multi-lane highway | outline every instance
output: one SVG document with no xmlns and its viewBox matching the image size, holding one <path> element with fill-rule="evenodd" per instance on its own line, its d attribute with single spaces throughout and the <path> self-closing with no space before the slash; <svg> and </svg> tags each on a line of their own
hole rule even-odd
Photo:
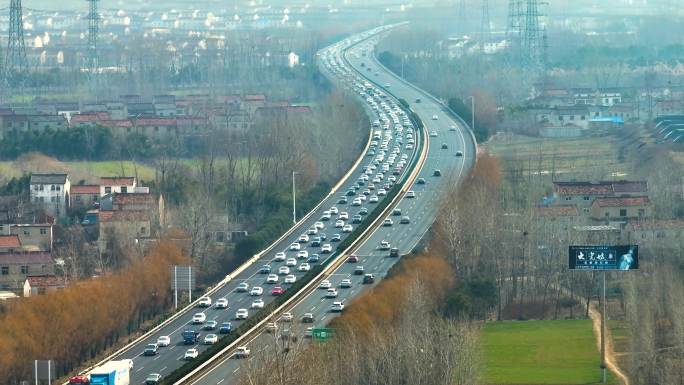
<svg viewBox="0 0 684 385">
<path fill-rule="evenodd" d="M 194 349 L 201 353 L 207 346 L 204 339 L 208 334 L 215 334 L 219 338 L 224 337 L 218 330 L 223 323 L 230 322 L 233 330 L 245 321 L 236 319 L 236 312 L 244 308 L 250 317 L 263 306 L 274 300 L 275 287 L 287 290 L 293 280 L 301 279 L 307 269 L 322 261 L 335 252 L 336 246 L 348 236 L 386 196 L 387 192 L 395 182 L 406 178 L 411 161 L 417 154 L 420 133 L 413 126 L 406 115 L 387 94 L 378 88 L 364 83 L 362 78 L 347 65 L 342 56 L 326 56 L 325 68 L 330 77 L 340 85 L 353 82 L 358 90 L 357 95 L 368 111 L 372 121 L 379 121 L 374 127 L 370 127 L 370 139 L 365 152 L 339 185 L 338 190 L 332 194 L 278 242 L 260 255 L 258 259 L 224 282 L 211 293 L 212 304 L 207 307 L 192 306 L 186 309 L 154 331 L 126 347 L 109 359 L 133 359 L 131 384 L 142 384 L 151 373 L 159 373 L 164 377 L 185 363 L 187 350 Z M 185 330 L 199 331 L 201 335 L 197 343 L 185 345 L 181 334 Z M 156 354 L 144 355 L 146 348 L 166 336 L 171 342 L 166 346 L 158 346 Z M 413 224 L 400 224 L 399 216 L 391 229 L 396 233 L 412 233 Z M 228 301 L 225 308 L 216 308 L 216 303 L 220 298 Z M 193 324 L 193 317 L 198 313 L 203 313 L 204 320 Z M 379 245 L 381 239 L 377 239 L 375 245 L 368 244 L 368 253 Z M 240 285 L 246 285 L 246 292 L 239 289 Z M 415 221 L 424 222 L 417 214 Z M 404 243 L 404 250 L 409 249 L 409 243 Z M 212 321 L 216 321 L 216 326 L 210 329 Z M 262 291 L 251 291 L 258 286 Z M 429 190 L 431 182 L 424 187 Z M 338 47 L 335 52 L 342 52 Z M 406 210 L 411 210 L 408 204 Z"/>
<path fill-rule="evenodd" d="M 320 287 L 286 310 L 294 317 L 288 322 L 278 322 L 276 332 L 303 333 L 309 337 L 311 327 L 322 327 L 339 312 L 332 312 L 332 303 L 337 302 L 347 303 L 366 288 L 376 284 L 399 258 L 389 258 L 389 251 L 378 247 L 382 241 L 387 241 L 391 248 L 398 248 L 400 255 L 412 251 L 434 221 L 444 193 L 455 183 L 461 182 L 475 160 L 476 150 L 474 140 L 462 122 L 454 120 L 437 101 L 424 92 L 401 80 L 383 68 L 374 60 L 373 49 L 381 34 L 375 31 L 351 38 L 321 51 L 320 65 L 335 72 L 337 67 L 346 65 L 358 75 L 365 77 L 364 83 L 374 83 L 373 90 L 407 100 L 426 125 L 429 147 L 425 161 L 414 183 L 392 211 L 399 210 L 401 214 L 387 216 L 393 224 L 378 227 L 352 254 L 358 257 L 358 261 L 344 263 L 326 278 L 332 288 L 337 288 L 337 297 L 330 297 L 327 287 Z M 237 359 L 228 356 L 193 379 L 191 384 L 234 384 L 241 374 L 241 370 L 249 370 L 245 360 Z M 248 343 L 253 357 L 273 341 L 264 334 L 257 334 Z M 370 87 L 347 84 L 347 87 L 362 95 Z M 309 312 L 314 318 L 314 323 L 301 324 L 301 316 Z M 365 273 L 373 273 L 376 279 L 373 284 L 363 284 Z M 340 209 L 349 210 L 349 204 L 338 204 Z M 363 274 L 356 274 L 359 266 L 363 266 Z M 401 225 L 402 218 L 410 223 Z M 408 144 L 404 133 L 404 147 Z"/>
</svg>

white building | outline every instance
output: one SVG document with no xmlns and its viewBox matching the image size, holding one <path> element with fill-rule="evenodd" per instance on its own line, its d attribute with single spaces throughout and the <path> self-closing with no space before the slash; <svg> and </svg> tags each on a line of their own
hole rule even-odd
<svg viewBox="0 0 684 385">
<path fill-rule="evenodd" d="M 137 181 L 135 177 L 100 177 L 100 196 L 104 196 L 109 194 L 118 193 L 136 193 Z"/>
<path fill-rule="evenodd" d="M 45 209 L 47 213 L 57 218 L 61 217 L 66 215 L 69 204 L 69 200 L 70 182 L 67 174 L 32 174 L 30 178 L 30 193 L 31 201 L 40 205 Z"/>
</svg>

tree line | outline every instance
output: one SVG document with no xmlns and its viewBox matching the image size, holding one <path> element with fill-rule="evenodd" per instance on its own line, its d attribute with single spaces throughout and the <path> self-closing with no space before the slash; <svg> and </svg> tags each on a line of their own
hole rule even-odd
<svg viewBox="0 0 684 385">
<path fill-rule="evenodd" d="M 165 313 L 169 308 L 172 300 L 169 288 L 170 265 L 184 263 L 187 259 L 173 243 L 162 241 L 154 247 L 144 259 L 139 259 L 118 272 L 69 285 L 64 289 L 8 303 L 0 315 L 0 332 L 3 336 L 3 342 L 0 346 L 0 376 L 6 384 L 17 384 L 32 378 L 32 359 L 50 359 L 56 361 L 56 372 L 53 377 L 64 376 L 88 360 L 94 359 L 102 352 L 120 343 L 122 337 L 127 338 L 146 321 Z"/>
</svg>

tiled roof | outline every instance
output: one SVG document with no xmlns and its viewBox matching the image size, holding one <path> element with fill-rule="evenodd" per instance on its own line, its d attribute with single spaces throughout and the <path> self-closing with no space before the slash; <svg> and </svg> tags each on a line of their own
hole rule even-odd
<svg viewBox="0 0 684 385">
<path fill-rule="evenodd" d="M 0 247 L 3 248 L 19 248 L 21 247 L 21 243 L 19 238 L 18 235 L 0 235 Z"/>
<path fill-rule="evenodd" d="M 598 182 L 554 182 L 556 193 L 560 195 L 607 195 L 625 193 L 645 193 L 648 191 L 647 182 L 643 181 L 602 181 Z"/>
<path fill-rule="evenodd" d="M 576 206 L 572 205 L 558 205 L 556 206 L 540 206 L 536 208 L 538 214 L 542 216 L 578 216 L 579 212 Z"/>
<path fill-rule="evenodd" d="M 176 119 L 172 118 L 143 118 L 134 120 L 134 125 L 139 126 L 176 126 Z"/>
<path fill-rule="evenodd" d="M 680 229 L 684 229 L 684 220 L 647 220 L 643 221 L 635 221 L 630 223 L 634 230 L 642 231 L 653 230 L 661 230 Z"/>
<path fill-rule="evenodd" d="M 0 264 L 14 265 L 21 264 L 50 264 L 53 262 L 51 254 L 48 252 L 29 252 L 27 253 L 0 253 Z"/>
<path fill-rule="evenodd" d="M 601 198 L 594 201 L 594 204 L 600 207 L 624 207 L 645 206 L 650 205 L 650 201 L 648 197 L 624 197 L 620 198 Z"/>
<path fill-rule="evenodd" d="M 78 185 L 74 186 L 71 186 L 70 191 L 71 194 L 99 194 L 100 192 L 100 186 L 98 185 Z"/>
<path fill-rule="evenodd" d="M 105 222 L 117 222 L 140 221 L 149 221 L 149 216 L 146 211 L 134 210 L 127 211 L 100 211 L 98 214 L 98 220 L 100 223 Z"/>
<path fill-rule="evenodd" d="M 261 94 L 253 94 L 251 95 L 246 95 L 244 99 L 246 100 L 244 101 L 265 101 L 266 99 L 265 95 Z"/>
<path fill-rule="evenodd" d="M 119 193 L 113 195 L 113 204 L 125 205 L 128 204 L 154 204 L 155 200 L 153 195 L 148 193 L 134 193 L 118 194 Z"/>
<path fill-rule="evenodd" d="M 50 287 L 63 287 L 64 285 L 63 280 L 53 275 L 48 275 L 46 276 L 27 276 L 27 280 L 31 287 L 41 287 L 45 288 Z"/>
<path fill-rule="evenodd" d="M 30 180 L 30 184 L 65 184 L 67 179 L 67 174 L 31 174 Z"/>
<path fill-rule="evenodd" d="M 100 177 L 100 185 L 105 186 L 130 186 L 134 185 L 135 181 L 135 177 Z"/>
<path fill-rule="evenodd" d="M 122 127 L 126 128 L 134 126 L 130 120 L 102 120 L 104 121 L 100 121 L 100 124 L 106 127 Z"/>
</svg>

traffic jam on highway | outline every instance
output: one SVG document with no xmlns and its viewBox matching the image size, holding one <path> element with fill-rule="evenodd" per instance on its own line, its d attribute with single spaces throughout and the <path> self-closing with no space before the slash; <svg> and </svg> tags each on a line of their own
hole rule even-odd
<svg viewBox="0 0 684 385">
<path fill-rule="evenodd" d="M 155 384 L 186 361 L 196 359 L 204 349 L 232 331 L 279 295 L 283 294 L 315 265 L 321 263 L 337 251 L 337 245 L 349 235 L 387 195 L 393 185 L 404 178 L 409 165 L 416 154 L 419 134 L 407 115 L 387 93 L 369 82 L 345 64 L 341 52 L 353 41 L 347 40 L 319 52 L 318 57 L 331 79 L 353 91 L 362 101 L 372 117 L 370 143 L 357 168 L 351 171 L 335 195 L 329 197 L 307 218 L 299 223 L 297 229 L 267 252 L 255 263 L 220 289 L 199 299 L 191 309 L 116 356 L 112 360 L 132 359 L 131 383 Z M 375 272 L 359 264 L 353 273 L 334 286 L 326 279 L 320 286 L 326 300 L 322 305 L 331 313 L 338 313 L 344 310 L 345 302 L 337 299 L 340 291 L 375 282 Z M 294 311 L 284 313 L 277 321 L 266 323 L 265 331 L 276 331 L 280 322 L 314 323 L 313 315 L 306 313 L 298 314 Z M 383 226 L 404 226 L 410 223 L 409 212 L 399 217 L 389 217 L 383 220 Z M 398 251 L 393 249 L 390 240 L 383 240 L 375 246 L 389 255 L 398 256 Z M 234 358 L 242 358 L 251 355 L 248 346 L 240 346 L 235 350 Z M 311 328 L 303 329 L 304 337 L 311 337 Z M 348 261 L 356 263 L 358 257 L 351 256 Z"/>
</svg>

